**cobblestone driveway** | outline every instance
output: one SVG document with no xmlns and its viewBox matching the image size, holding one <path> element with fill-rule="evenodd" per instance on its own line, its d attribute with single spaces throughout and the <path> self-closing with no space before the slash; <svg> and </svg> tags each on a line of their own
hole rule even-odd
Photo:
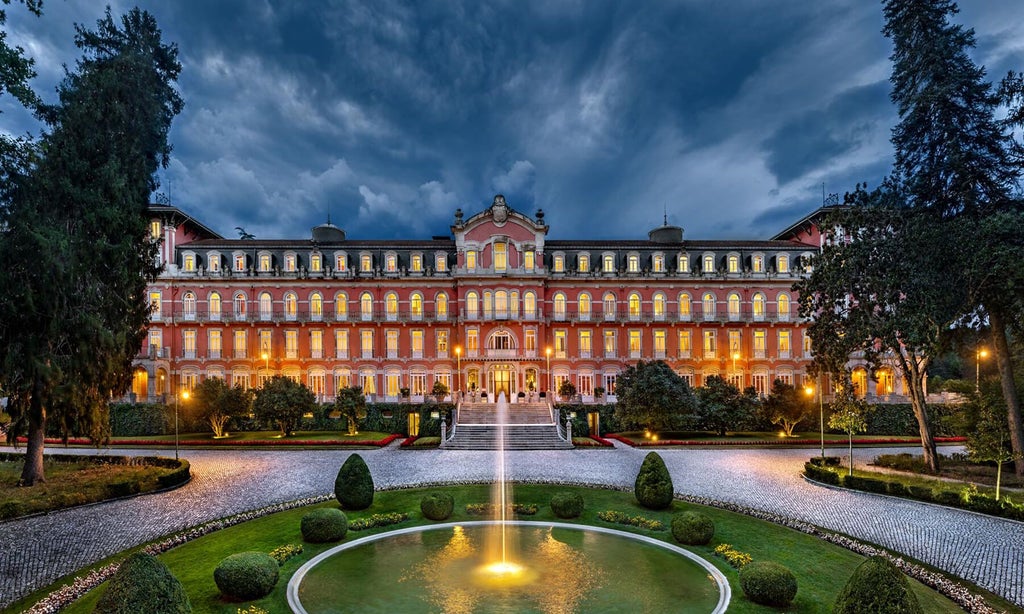
<svg viewBox="0 0 1024 614">
<path fill-rule="evenodd" d="M 678 492 L 726 501 L 793 517 L 885 546 L 968 579 L 1024 607 L 1024 524 L 907 501 L 822 488 L 804 482 L 799 476 L 804 461 L 816 450 L 661 450 Z M 190 450 L 185 453 L 192 464 L 193 481 L 176 491 L 58 512 L 44 516 L 0 524 L 0 606 L 85 565 L 132 546 L 202 522 L 278 502 L 331 492 L 334 478 L 349 451 L 232 451 Z M 586 450 L 507 453 L 507 465 L 513 481 L 573 481 L 631 487 L 645 452 L 621 446 L 614 450 Z M 393 446 L 384 450 L 361 451 L 379 488 L 451 481 L 487 481 L 494 476 L 493 452 L 452 451 L 405 451 Z M 859 458 L 872 458 L 874 450 L 857 450 Z M 144 451 L 116 451 L 120 454 L 148 454 Z"/>
</svg>

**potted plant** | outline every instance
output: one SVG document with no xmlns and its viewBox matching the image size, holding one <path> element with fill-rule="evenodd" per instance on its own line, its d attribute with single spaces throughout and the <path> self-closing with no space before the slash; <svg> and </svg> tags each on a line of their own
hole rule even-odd
<svg viewBox="0 0 1024 614">
<path fill-rule="evenodd" d="M 400 392 L 401 403 L 408 403 L 410 398 L 410 389 L 406 387 L 403 387 L 399 389 Z"/>
<path fill-rule="evenodd" d="M 605 388 L 601 386 L 597 386 L 593 388 L 594 397 L 596 402 L 603 402 L 605 395 Z"/>
<path fill-rule="evenodd" d="M 437 402 L 439 403 L 443 402 L 445 397 L 449 394 L 449 387 L 443 382 L 437 379 L 434 383 L 431 391 Z"/>
<path fill-rule="evenodd" d="M 559 385 L 557 392 L 564 402 L 569 402 L 576 393 L 576 388 L 568 379 L 564 379 Z"/>
<path fill-rule="evenodd" d="M 521 391 L 520 390 L 517 394 L 517 398 L 522 399 L 524 399 L 526 395 L 525 396 L 525 392 Z"/>
</svg>

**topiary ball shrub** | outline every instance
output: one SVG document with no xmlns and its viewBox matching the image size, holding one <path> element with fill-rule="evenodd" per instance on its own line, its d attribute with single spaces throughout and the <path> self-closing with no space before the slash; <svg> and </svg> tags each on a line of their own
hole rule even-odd
<svg viewBox="0 0 1024 614">
<path fill-rule="evenodd" d="M 671 523 L 672 536 L 680 543 L 687 545 L 707 545 L 714 536 L 715 526 L 711 518 L 700 512 L 687 511 L 674 514 Z"/>
<path fill-rule="evenodd" d="M 744 566 L 739 573 L 740 585 L 747 598 L 757 604 L 773 606 L 785 606 L 791 603 L 798 591 L 796 576 L 783 565 L 768 561 L 759 562 L 755 561 Z"/>
<path fill-rule="evenodd" d="M 342 466 L 335 481 L 335 495 L 343 509 L 356 510 L 366 509 L 372 505 L 374 496 L 374 484 L 368 467 L 359 454 L 351 454 Z"/>
<path fill-rule="evenodd" d="M 304 541 L 311 543 L 323 543 L 339 541 L 346 536 L 348 529 L 348 521 L 346 515 L 341 510 L 334 508 L 320 508 L 309 512 L 301 518 L 301 530 Z"/>
<path fill-rule="evenodd" d="M 276 560 L 268 554 L 263 552 L 250 551 L 233 554 L 223 559 L 214 571 L 214 579 L 218 588 L 224 596 L 243 601 L 247 601 L 264 597 L 272 591 L 279 577 L 279 566 Z"/>
<path fill-rule="evenodd" d="M 635 482 L 634 494 L 640 505 L 649 509 L 659 510 L 668 508 L 672 502 L 674 490 L 671 478 L 662 458 L 656 452 L 650 452 L 645 458 L 640 469 Z"/>
<path fill-rule="evenodd" d="M 563 491 L 553 495 L 550 501 L 550 506 L 553 512 L 557 517 L 565 519 L 576 518 L 580 516 L 584 508 L 584 499 L 579 493 Z"/>
<path fill-rule="evenodd" d="M 921 614 L 922 610 L 903 573 L 891 562 L 883 556 L 872 556 L 858 566 L 840 593 L 832 610 L 834 614 L 858 614 L 862 612 L 898 612 L 902 614 Z"/>
<path fill-rule="evenodd" d="M 164 563 L 151 555 L 142 552 L 131 555 L 124 561 L 109 582 L 106 590 L 93 611 L 104 614 L 133 614 L 139 612 L 151 612 L 155 614 L 184 614 L 193 612 L 189 600 L 181 584 L 173 575 Z"/>
<path fill-rule="evenodd" d="M 454 507 L 454 499 L 450 494 L 443 492 L 434 492 L 426 495 L 421 499 L 420 508 L 424 517 L 430 520 L 439 521 L 449 518 L 453 511 Z"/>
</svg>

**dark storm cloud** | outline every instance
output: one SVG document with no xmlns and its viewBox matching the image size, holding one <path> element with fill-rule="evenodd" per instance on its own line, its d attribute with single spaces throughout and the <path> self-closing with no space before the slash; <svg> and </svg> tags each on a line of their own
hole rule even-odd
<svg viewBox="0 0 1024 614">
<path fill-rule="evenodd" d="M 847 0 L 819 3 L 750 0 L 629 3 L 573 0 L 532 2 L 292 2 L 239 0 L 162 2 L 147 0 L 140 5 L 155 14 L 167 40 L 178 43 L 184 68 L 179 85 L 187 106 L 172 128 L 173 162 L 160 178 L 171 200 L 229 237 L 237 225 L 260 237 L 300 237 L 329 216 L 356 238 L 426 237 L 447 232 L 457 206 L 471 214 L 488 206 L 494 193 L 503 192 L 512 206 L 531 215 L 543 207 L 553 237 L 643 237 L 667 215 L 692 238 L 768 237 L 820 204 L 822 182 L 830 192 L 846 192 L 857 181 L 879 182 L 888 170 L 893 109 L 888 102 L 889 44 L 881 35 L 881 7 L 878 3 Z M 47 2 L 41 20 L 14 6 L 9 10 L 11 36 L 38 59 L 38 88 L 51 93 L 61 74 L 61 64 L 75 61 L 72 22 L 94 24 L 101 10 L 91 3 Z M 978 57 L 998 77 L 1009 68 L 1024 68 L 1024 18 L 1011 0 L 971 4 L 961 17 L 978 30 Z M 14 134 L 39 128 L 5 97 L 0 98 L 0 129 Z"/>
</svg>

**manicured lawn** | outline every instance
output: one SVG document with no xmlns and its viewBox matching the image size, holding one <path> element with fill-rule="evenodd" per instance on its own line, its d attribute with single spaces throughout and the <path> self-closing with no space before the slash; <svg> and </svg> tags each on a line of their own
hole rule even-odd
<svg viewBox="0 0 1024 614">
<path fill-rule="evenodd" d="M 707 546 L 690 548 L 724 571 L 732 587 L 733 597 L 729 613 L 752 613 L 787 612 L 806 614 L 830 611 L 836 595 L 863 557 L 813 537 L 780 526 L 722 510 L 675 502 L 671 511 L 655 512 L 638 507 L 631 493 L 550 485 L 516 485 L 515 501 L 538 504 L 540 512 L 524 520 L 557 521 L 547 505 L 553 493 L 563 490 L 576 490 L 584 496 L 586 508 L 578 523 L 607 526 L 671 541 L 671 533 L 647 531 L 605 523 L 597 519 L 597 512 L 614 509 L 632 516 L 640 515 L 670 523 L 672 512 L 697 508 L 711 517 L 716 525 L 715 539 Z M 214 569 L 225 556 L 244 550 L 269 551 L 277 546 L 302 543 L 299 524 L 308 507 L 279 513 L 213 533 L 167 552 L 161 557 L 184 585 L 196 612 L 233 614 L 250 604 L 222 602 L 212 578 Z M 715 545 L 725 542 L 752 555 L 754 560 L 773 560 L 788 566 L 798 577 L 799 591 L 794 604 L 783 610 L 755 605 L 744 598 L 738 583 L 738 572 L 712 553 Z M 368 511 L 348 514 L 351 519 L 374 513 L 409 512 L 411 519 L 398 525 L 350 534 L 347 539 L 425 522 L 419 511 L 419 499 L 433 488 L 377 492 L 374 504 Z M 285 614 L 288 610 L 285 595 L 288 579 L 303 563 L 333 545 L 303 544 L 304 552 L 281 567 L 281 577 L 271 596 L 251 603 L 273 614 Z M 456 499 L 455 511 L 449 521 L 479 519 L 466 513 L 465 504 L 488 502 L 490 484 L 442 487 Z M 962 611 L 946 598 L 916 582 L 911 582 L 923 609 L 930 613 L 953 613 Z M 91 612 L 103 586 L 63 611 L 83 614 Z M 343 583 L 358 578 L 339 579 L 339 595 L 344 595 Z M 335 507 L 334 501 L 322 505 Z"/>
<path fill-rule="evenodd" d="M 45 459 L 44 463 L 46 480 L 44 484 L 31 487 L 21 487 L 17 486 L 24 463 L 20 461 L 0 461 L 0 518 L 7 518 L 58 509 L 103 500 L 111 497 L 107 486 L 119 482 L 138 481 L 141 493 L 160 489 L 158 477 L 170 473 L 172 469 L 152 466 L 103 464 L 87 461 L 68 463 Z"/>
<path fill-rule="evenodd" d="M 745 443 L 752 445 L 759 445 L 765 442 L 782 445 L 789 444 L 804 447 L 821 442 L 821 434 L 817 431 L 795 432 L 793 437 L 786 438 L 780 431 L 768 432 L 728 432 L 724 437 L 713 433 L 702 431 L 664 431 L 651 433 L 660 442 L 672 440 L 709 444 L 707 445 L 726 444 L 741 445 Z M 866 443 L 860 445 L 875 447 L 889 445 L 896 446 L 915 445 L 919 444 L 919 439 L 911 436 L 868 435 L 857 435 L 854 439 L 856 448 L 858 440 Z M 839 447 L 848 445 L 847 435 L 825 433 L 824 437 L 826 448 Z M 637 443 L 649 443 L 655 441 L 643 431 L 627 431 L 616 434 Z"/>
<path fill-rule="evenodd" d="M 279 431 L 236 431 L 223 438 L 215 438 L 211 432 L 187 433 L 179 433 L 179 442 L 186 442 L 190 444 L 194 442 L 216 444 L 223 442 L 250 442 L 254 443 L 266 442 L 270 443 L 289 440 L 298 441 L 378 441 L 391 434 L 371 431 L 361 431 L 352 437 L 344 431 L 298 431 L 287 437 L 282 437 Z M 165 444 L 174 446 L 174 435 L 160 435 L 158 436 L 123 437 L 111 438 L 111 445 L 116 445 L 122 441 L 132 441 L 145 442 L 149 444 Z"/>
</svg>

